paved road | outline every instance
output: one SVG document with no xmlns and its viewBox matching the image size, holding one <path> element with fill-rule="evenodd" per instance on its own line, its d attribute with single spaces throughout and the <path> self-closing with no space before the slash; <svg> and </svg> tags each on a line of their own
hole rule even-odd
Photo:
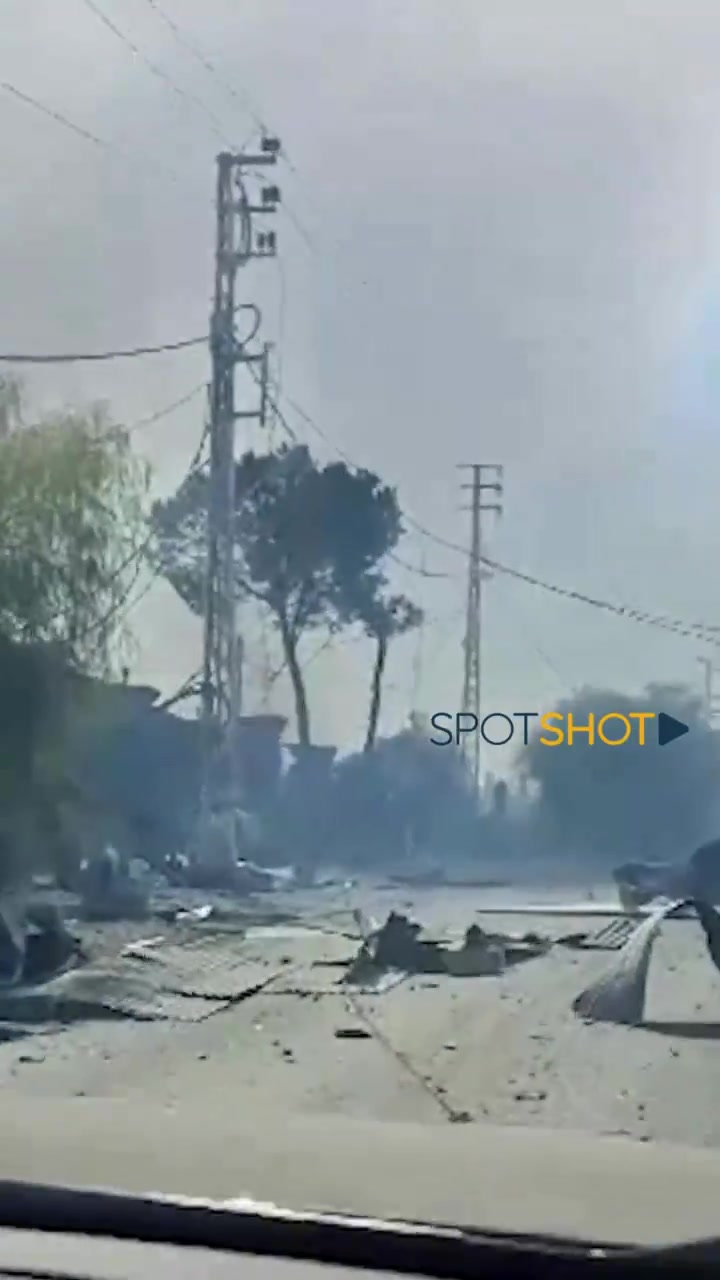
<svg viewBox="0 0 720 1280">
<path fill-rule="evenodd" d="M 474 917 L 478 896 L 468 892 L 398 893 L 335 901 L 307 898 L 306 910 L 324 930 L 261 935 L 230 943 L 235 966 L 240 955 L 252 973 L 283 973 L 265 992 L 195 1023 L 95 1023 L 0 1046 L 0 1077 L 4 1097 L 134 1098 L 163 1109 L 210 1097 L 249 1117 L 269 1112 L 448 1125 L 453 1120 L 630 1135 L 641 1140 L 663 1139 L 698 1146 L 720 1147 L 720 1086 L 716 1059 L 720 1025 L 720 979 L 707 960 L 702 938 L 693 922 L 673 922 L 658 943 L 651 972 L 648 1015 L 652 1030 L 583 1026 L 569 1011 L 572 998 L 608 958 L 558 950 L 495 979 L 414 979 L 381 996 L 350 999 L 334 986 L 337 971 L 316 964 L 348 955 L 353 944 L 330 932 L 342 919 L 335 913 L 357 902 L 381 917 L 390 906 L 409 908 L 435 932 L 458 933 Z M 493 928 L 527 930 L 528 919 L 493 916 Z M 567 926 L 552 917 L 532 921 L 537 932 L 560 933 Z M 368 1038 L 338 1038 L 348 1028 L 359 1028 Z M 222 952 L 218 953 L 218 981 L 222 976 Z"/>
</svg>

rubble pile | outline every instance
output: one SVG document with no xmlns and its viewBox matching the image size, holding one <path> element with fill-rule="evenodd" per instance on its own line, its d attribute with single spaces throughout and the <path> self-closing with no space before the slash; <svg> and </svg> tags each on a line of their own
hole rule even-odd
<svg viewBox="0 0 720 1280">
<path fill-rule="evenodd" d="M 87 958 L 80 942 L 68 929 L 57 906 L 46 903 L 26 903 L 19 899 L 9 899 L 0 906 L 0 986 L 7 988 L 22 984 L 42 983 L 54 975 L 84 962 Z"/>
<path fill-rule="evenodd" d="M 580 1017 L 588 1021 L 613 1023 L 619 1025 L 640 1026 L 644 1018 L 648 973 L 653 946 L 665 921 L 682 916 L 691 908 L 705 935 L 709 957 L 716 968 L 720 971 L 720 914 L 708 903 L 699 898 L 660 903 L 633 932 L 618 954 L 615 964 L 579 994 L 573 1002 L 573 1011 Z"/>
<path fill-rule="evenodd" d="M 349 966 L 342 981 L 356 985 L 365 985 L 380 974 L 395 973 L 401 975 L 415 974 L 472 977 L 499 975 L 512 965 L 546 954 L 553 945 L 551 941 L 531 934 L 516 939 L 508 935 L 487 932 L 476 924 L 469 925 L 460 947 L 421 937 L 422 925 L 392 910 L 383 925 L 371 929 L 365 924 L 366 935 L 357 954 Z"/>
</svg>

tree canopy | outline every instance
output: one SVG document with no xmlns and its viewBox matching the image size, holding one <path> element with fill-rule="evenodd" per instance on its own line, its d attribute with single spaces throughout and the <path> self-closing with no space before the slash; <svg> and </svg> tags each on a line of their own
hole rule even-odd
<svg viewBox="0 0 720 1280">
<path fill-rule="evenodd" d="M 403 594 L 388 595 L 377 592 L 364 598 L 362 592 L 356 594 L 353 584 L 349 584 L 352 595 L 351 613 L 355 615 L 369 637 L 375 642 L 376 650 L 371 680 L 370 700 L 365 747 L 366 753 L 374 748 L 380 715 L 383 680 L 389 646 L 392 639 L 403 635 L 421 625 L 423 618 L 422 610 Z"/>
<path fill-rule="evenodd" d="M 149 472 L 132 451 L 127 431 L 113 421 L 102 404 L 26 420 L 21 385 L 12 379 L 0 381 L 0 632 L 11 641 L 58 644 L 75 664 L 89 671 L 106 671 L 120 627 L 120 609 L 141 566 Z"/>
<path fill-rule="evenodd" d="M 309 715 L 297 645 L 305 633 L 317 627 L 336 628 L 356 622 L 391 620 L 387 605 L 372 612 L 387 586 L 382 561 L 398 543 L 403 531 L 397 494 L 371 471 L 353 469 L 342 462 L 319 465 L 305 445 L 294 445 L 266 454 L 247 453 L 237 462 L 235 474 L 235 531 L 238 595 L 256 599 L 268 609 L 278 631 L 294 691 L 300 742 L 309 742 Z M 208 477 L 206 471 L 195 471 L 169 500 L 155 504 L 154 519 L 161 570 L 196 614 L 202 611 L 206 560 Z"/>
</svg>

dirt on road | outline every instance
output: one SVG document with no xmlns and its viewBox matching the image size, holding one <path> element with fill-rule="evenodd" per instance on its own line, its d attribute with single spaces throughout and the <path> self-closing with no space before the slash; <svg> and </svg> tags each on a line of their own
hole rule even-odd
<svg viewBox="0 0 720 1280">
<path fill-rule="evenodd" d="M 584 1025 L 570 1011 L 574 995 L 607 964 L 607 954 L 556 949 L 500 975 L 477 978 L 413 977 L 381 995 L 356 995 L 337 984 L 341 971 L 330 964 L 352 954 L 352 908 L 381 916 L 391 907 L 410 911 L 435 933 L 458 937 L 472 920 L 483 924 L 482 905 L 469 891 L 427 890 L 417 892 L 308 895 L 300 906 L 310 928 L 283 926 L 223 938 L 196 951 L 197 985 L 210 989 L 245 971 L 259 989 L 249 998 L 217 1002 L 191 1020 L 88 1022 L 44 1029 L 26 1039 L 0 1044 L 0 1081 L 6 1096 L 138 1099 L 163 1109 L 212 1097 L 237 1113 L 339 1114 L 347 1118 L 446 1124 L 469 1123 L 576 1130 L 720 1147 L 716 1044 L 720 1036 L 720 984 L 695 921 L 673 921 L 659 942 L 652 962 L 646 1026 L 639 1029 Z M 570 930 L 553 916 L 528 918 L 493 915 L 492 929 L 557 935 Z M 573 920 L 572 931 L 597 928 L 597 918 Z"/>
</svg>

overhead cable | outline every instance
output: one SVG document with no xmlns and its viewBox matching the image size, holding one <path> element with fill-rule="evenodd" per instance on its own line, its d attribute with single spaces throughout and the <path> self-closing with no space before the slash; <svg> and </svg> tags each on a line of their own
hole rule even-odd
<svg viewBox="0 0 720 1280">
<path fill-rule="evenodd" d="M 19 89 L 10 82 L 0 80 L 0 89 L 24 104 L 31 107 L 38 112 L 77 136 L 91 143 L 100 149 L 111 154 L 117 152 L 126 160 L 134 164 L 138 162 L 148 167 L 151 163 L 155 173 L 159 169 L 175 183 L 184 183 L 184 178 L 174 169 L 162 161 L 158 161 L 153 157 L 136 156 L 120 143 L 108 140 L 74 121 L 60 111 L 47 105 L 33 96 Z"/>
<path fill-rule="evenodd" d="M 157 0 L 144 0 L 171 32 L 178 45 L 195 58 L 218 83 L 226 94 L 232 98 L 244 112 L 248 114 L 258 129 L 265 134 L 270 132 L 265 122 L 254 107 L 248 95 L 240 92 L 221 75 L 217 66 L 194 42 L 179 25 L 160 5 Z"/>
<path fill-rule="evenodd" d="M 221 123 L 209 107 L 195 95 L 183 88 L 166 72 L 144 53 L 104 12 L 94 0 L 83 0 L 84 4 L 96 17 L 155 77 L 161 81 L 181 100 L 192 105 L 201 111 L 209 122 L 216 136 L 223 146 L 233 147 L 233 143 L 228 141 Z"/>
<path fill-rule="evenodd" d="M 54 353 L 50 354 L 0 353 L 0 362 L 16 364 L 48 364 L 100 362 L 174 352 L 206 344 L 209 336 L 205 335 L 164 344 L 120 350 L 109 350 L 91 353 Z"/>
<path fill-rule="evenodd" d="M 670 632 L 686 638 L 696 638 L 720 647 L 720 625 L 694 622 L 615 603 L 579 590 L 562 587 L 543 578 L 523 572 L 487 556 L 480 556 L 481 563 L 498 574 L 502 574 L 562 598 L 578 602 L 623 618 Z M 438 535 L 403 509 L 403 516 L 408 525 L 419 534 L 439 546 L 470 558 L 470 548 Z M 305 423 L 313 429 L 335 453 L 354 469 L 364 470 L 329 437 L 311 416 L 295 401 L 286 395 L 285 400 Z M 403 567 L 422 577 L 443 578 L 455 575 L 433 572 L 421 567 L 402 562 Z"/>
</svg>

